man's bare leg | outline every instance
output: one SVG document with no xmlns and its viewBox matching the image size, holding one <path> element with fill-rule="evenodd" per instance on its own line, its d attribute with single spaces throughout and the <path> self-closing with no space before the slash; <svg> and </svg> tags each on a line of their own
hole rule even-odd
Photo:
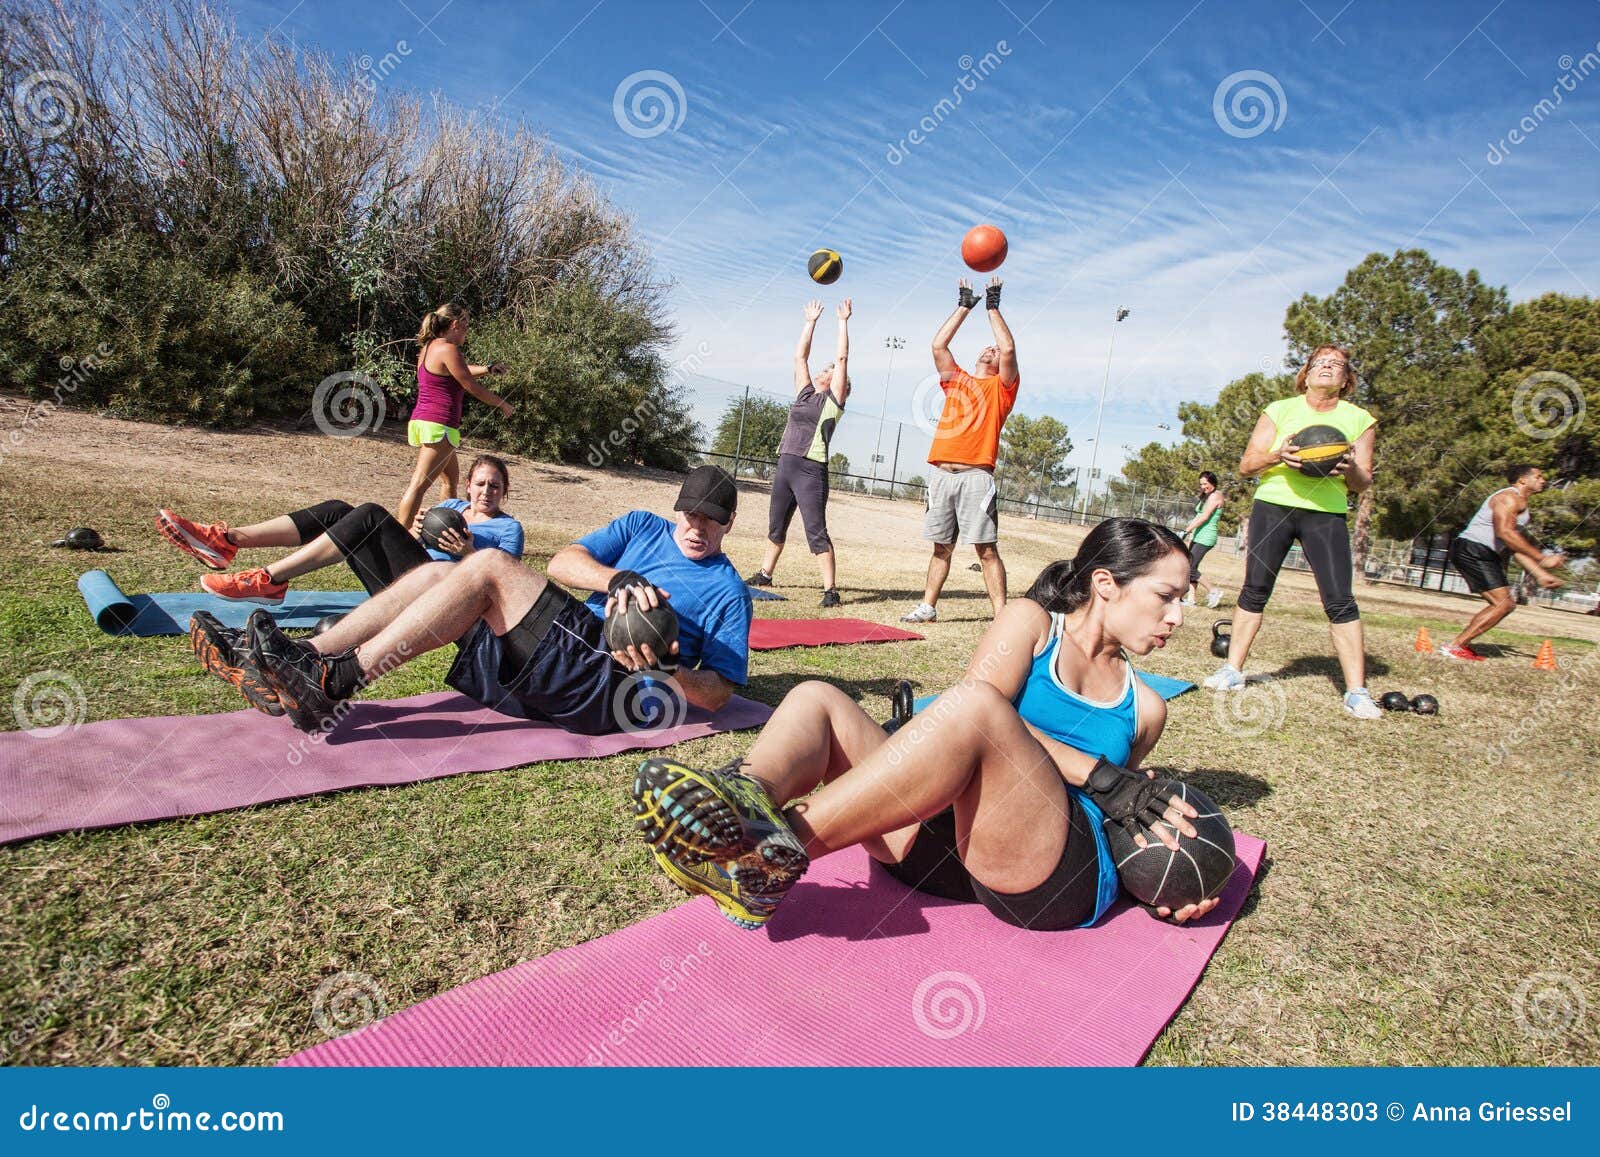
<svg viewBox="0 0 1600 1157">
<path fill-rule="evenodd" d="M 948 577 L 955 544 L 934 543 L 927 573 L 924 600 L 929 606 L 937 606 L 937 601 Z"/>
<path fill-rule="evenodd" d="M 981 566 L 985 588 L 990 598 L 994 614 L 997 616 L 1006 604 L 1006 571 L 996 543 L 975 544 L 975 549 Z"/>
</svg>

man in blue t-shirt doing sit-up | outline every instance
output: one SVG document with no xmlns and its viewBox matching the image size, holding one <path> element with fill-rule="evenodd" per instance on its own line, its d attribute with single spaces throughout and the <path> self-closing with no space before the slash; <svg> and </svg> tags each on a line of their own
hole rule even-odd
<svg viewBox="0 0 1600 1157">
<path fill-rule="evenodd" d="M 715 712 L 747 678 L 751 598 L 744 583 L 720 547 L 734 520 L 738 493 L 731 476 L 707 464 L 690 472 L 675 502 L 675 521 L 644 511 L 632 511 L 556 553 L 548 563 L 548 578 L 498 550 L 477 551 L 458 563 L 430 563 L 411 570 L 321 635 L 309 640 L 292 640 L 264 610 L 252 616 L 241 645 L 294 724 L 303 731 L 331 731 L 346 711 L 340 705 L 382 675 L 426 652 L 455 641 L 459 652 L 446 680 L 451 687 L 506 715 L 552 723 L 583 735 L 647 729 L 680 721 L 683 701 Z M 656 655 L 647 645 L 609 652 L 603 637 L 603 619 L 626 608 L 630 599 L 651 607 L 668 600 L 678 617 L 679 637 L 668 655 Z M 555 584 L 596 592 L 582 603 Z"/>
</svg>

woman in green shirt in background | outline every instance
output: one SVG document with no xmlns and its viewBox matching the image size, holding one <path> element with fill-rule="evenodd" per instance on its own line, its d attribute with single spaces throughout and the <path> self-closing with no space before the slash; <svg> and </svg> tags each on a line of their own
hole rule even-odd
<svg viewBox="0 0 1600 1157">
<path fill-rule="evenodd" d="M 1209 592 L 1207 606 L 1214 609 L 1219 605 L 1223 595 L 1221 588 L 1213 587 L 1201 579 L 1200 566 L 1206 554 L 1217 544 L 1219 527 L 1225 496 L 1219 489 L 1216 475 L 1208 470 L 1199 474 L 1201 494 L 1195 506 L 1195 516 L 1185 527 L 1182 533 L 1186 538 L 1193 533 L 1189 548 L 1190 558 L 1190 591 L 1183 600 L 1183 605 L 1193 605 L 1201 587 L 1205 587 Z"/>
<path fill-rule="evenodd" d="M 1213 690 L 1241 690 L 1247 685 L 1242 671 L 1279 571 L 1291 547 L 1298 542 L 1314 575 L 1346 686 L 1343 710 L 1360 719 L 1374 719 L 1383 714 L 1365 686 L 1364 635 L 1353 591 L 1353 567 L 1347 527 L 1348 495 L 1371 487 L 1376 421 L 1369 412 L 1344 400 L 1355 391 L 1356 379 L 1347 351 L 1335 346 L 1319 346 L 1296 376 L 1297 395 L 1270 403 L 1259 419 L 1239 464 L 1241 477 L 1261 476 L 1249 517 L 1246 579 L 1237 601 L 1228 659 L 1203 685 Z M 1315 424 L 1337 428 L 1352 445 L 1326 478 L 1305 475 L 1292 436 Z"/>
</svg>

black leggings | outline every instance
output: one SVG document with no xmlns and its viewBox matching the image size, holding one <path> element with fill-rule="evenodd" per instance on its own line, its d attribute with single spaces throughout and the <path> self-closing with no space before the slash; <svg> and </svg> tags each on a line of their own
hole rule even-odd
<svg viewBox="0 0 1600 1157">
<path fill-rule="evenodd" d="M 331 500 L 288 514 L 299 533 L 302 545 L 326 532 L 369 594 L 377 594 L 415 567 L 433 561 L 425 549 L 380 505 L 370 502 L 354 508 L 341 500 Z"/>
<path fill-rule="evenodd" d="M 1357 621 L 1360 613 L 1352 593 L 1353 567 L 1345 515 L 1330 512 L 1287 507 L 1257 500 L 1253 503 L 1248 522 L 1248 551 L 1245 581 L 1236 603 L 1241 610 L 1259 614 L 1265 609 L 1283 562 L 1293 544 L 1298 540 L 1314 576 L 1325 613 L 1332 624 Z"/>
</svg>

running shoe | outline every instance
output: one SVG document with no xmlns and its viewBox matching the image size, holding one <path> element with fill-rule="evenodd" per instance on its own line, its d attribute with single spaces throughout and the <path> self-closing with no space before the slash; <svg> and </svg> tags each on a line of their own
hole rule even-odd
<svg viewBox="0 0 1600 1157">
<path fill-rule="evenodd" d="M 1344 710 L 1358 719 L 1379 719 L 1383 714 L 1381 707 L 1375 702 L 1366 687 L 1351 689 L 1344 697 L 1343 702 Z"/>
<path fill-rule="evenodd" d="M 1461 645 L 1449 644 L 1440 648 L 1440 653 L 1446 658 L 1464 661 L 1485 661 L 1484 657 L 1468 645 Z"/>
<path fill-rule="evenodd" d="M 712 859 L 727 862 L 754 853 L 776 873 L 792 873 L 797 880 L 810 861 L 782 813 L 758 782 L 740 773 L 738 760 L 715 770 L 700 770 L 667 758 L 651 758 L 641 764 L 631 787 L 637 828 L 648 843 L 670 857 L 690 864 Z"/>
<path fill-rule="evenodd" d="M 1186 607 L 1192 607 L 1196 605 L 1192 596 L 1187 595 L 1180 600 L 1180 605 Z"/>
<path fill-rule="evenodd" d="M 1223 589 L 1217 588 L 1213 588 L 1210 593 L 1207 600 L 1207 607 L 1211 609 L 1215 609 L 1220 606 L 1224 595 Z"/>
<path fill-rule="evenodd" d="M 275 694 L 262 677 L 259 667 L 246 647 L 243 630 L 225 627 L 210 612 L 200 611 L 191 616 L 189 636 L 192 649 L 204 669 L 237 689 L 252 708 L 272 716 L 280 716 L 285 713 Z"/>
<path fill-rule="evenodd" d="M 923 601 L 914 609 L 901 617 L 901 622 L 916 623 L 925 623 L 937 621 L 937 611 L 935 607 Z"/>
<path fill-rule="evenodd" d="M 1236 691 L 1245 689 L 1247 682 L 1243 674 L 1225 663 L 1215 673 L 1204 680 L 1202 685 L 1207 689 L 1227 691 Z"/>
<path fill-rule="evenodd" d="M 769 587 L 773 585 L 773 581 L 772 577 L 764 571 L 759 571 L 744 580 L 748 586 L 762 587 Z"/>
<path fill-rule="evenodd" d="M 198 584 L 208 593 L 228 600 L 274 605 L 282 603 L 289 584 L 282 582 L 274 582 L 265 568 L 260 567 L 234 573 L 217 575 L 201 575 Z"/>
<path fill-rule="evenodd" d="M 823 592 L 819 606 L 823 608 L 829 608 L 841 606 L 841 599 L 839 593 L 836 589 L 831 588 Z"/>
<path fill-rule="evenodd" d="M 670 881 L 691 895 L 710 895 L 725 918 L 742 928 L 752 930 L 758 929 L 768 921 L 783 898 L 804 873 L 805 868 L 787 872 L 772 869 L 757 852 L 751 852 L 737 860 L 721 863 L 712 860 L 685 865 L 653 846 L 650 851 L 654 860 Z"/>
<path fill-rule="evenodd" d="M 231 564 L 239 548 L 227 539 L 228 526 L 224 523 L 197 524 L 165 508 L 160 508 L 156 517 L 158 532 L 170 543 L 189 554 L 211 569 L 221 571 Z"/>
<path fill-rule="evenodd" d="M 332 729 L 328 721 L 337 721 L 337 706 L 350 696 L 332 694 L 329 689 L 329 677 L 333 667 L 331 659 L 286 635 L 267 611 L 259 610 L 252 613 L 246 627 L 246 650 L 259 666 L 264 682 L 273 691 L 295 727 L 307 733 Z"/>
</svg>

